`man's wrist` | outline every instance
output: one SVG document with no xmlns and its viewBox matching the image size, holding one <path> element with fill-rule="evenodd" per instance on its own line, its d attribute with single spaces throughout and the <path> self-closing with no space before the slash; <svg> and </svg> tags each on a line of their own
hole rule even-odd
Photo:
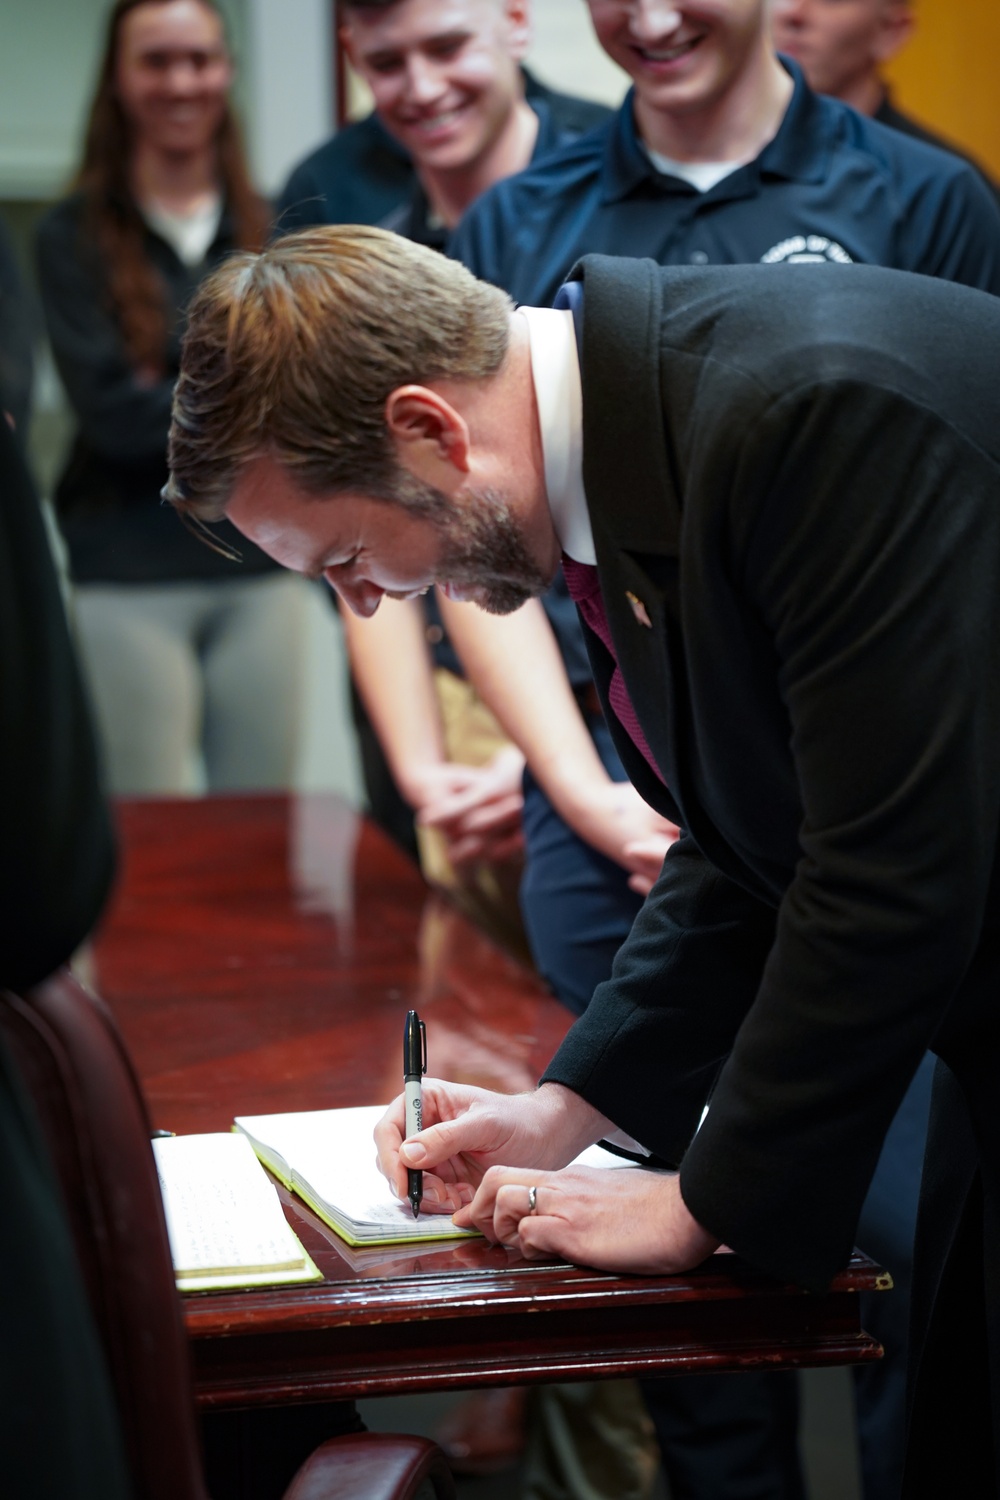
<svg viewBox="0 0 1000 1500">
<path fill-rule="evenodd" d="M 537 1093 L 547 1114 L 547 1138 L 555 1158 L 553 1164 L 556 1168 L 566 1165 L 590 1145 L 616 1129 L 615 1125 L 580 1095 L 565 1085 L 554 1081 L 546 1081 L 539 1085 Z"/>
<path fill-rule="evenodd" d="M 415 813 L 419 813 L 428 803 L 433 801 L 440 793 L 445 767 L 448 763 L 443 755 L 438 759 L 426 760 L 392 768 L 394 778 L 404 799 Z"/>
</svg>

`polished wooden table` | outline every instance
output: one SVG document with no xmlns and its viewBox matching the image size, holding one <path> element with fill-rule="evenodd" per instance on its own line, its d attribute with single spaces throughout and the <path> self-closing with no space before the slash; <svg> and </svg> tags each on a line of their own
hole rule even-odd
<svg viewBox="0 0 1000 1500">
<path fill-rule="evenodd" d="M 331 796 L 129 801 L 118 806 L 123 866 L 117 894 L 94 949 L 94 982 L 116 1015 L 144 1085 L 155 1126 L 185 1133 L 227 1129 L 234 1115 L 388 1101 L 400 1088 L 403 1013 L 414 1005 L 427 1023 L 431 1072 L 508 1090 L 531 1087 L 566 1029 L 569 1016 L 534 979 L 425 888 L 417 872 L 378 831 Z M 538 1266 L 483 1242 L 354 1251 L 281 1188 L 288 1218 L 325 1276 L 322 1284 L 185 1297 L 199 1402 L 210 1407 L 301 1401 L 558 1379 L 861 1362 L 878 1356 L 878 1346 L 860 1330 L 857 1292 L 881 1284 L 878 1269 L 858 1255 L 823 1297 L 773 1282 L 727 1254 L 682 1277 L 622 1277 L 559 1264 Z"/>
</svg>

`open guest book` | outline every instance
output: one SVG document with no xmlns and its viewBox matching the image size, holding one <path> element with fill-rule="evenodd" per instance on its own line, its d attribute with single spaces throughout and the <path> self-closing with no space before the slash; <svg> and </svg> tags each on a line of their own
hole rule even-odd
<svg viewBox="0 0 1000 1500">
<path fill-rule="evenodd" d="M 414 1219 L 409 1203 L 397 1200 L 377 1167 L 373 1131 L 386 1106 L 377 1105 L 342 1109 L 237 1117 L 233 1128 L 246 1136 L 260 1160 L 350 1246 L 366 1246 L 466 1238 L 478 1235 L 478 1231 L 456 1229 L 448 1214 L 421 1213 Z M 583 1165 L 624 1167 L 621 1159 L 594 1145 L 576 1159 Z"/>
<path fill-rule="evenodd" d="M 245 1137 L 230 1133 L 155 1138 L 152 1143 L 162 1195 L 177 1286 L 181 1291 L 202 1291 L 321 1280 L 321 1274 L 286 1221 L 278 1196 Z"/>
<path fill-rule="evenodd" d="M 262 1162 L 330 1227 L 352 1246 L 467 1238 L 477 1232 L 457 1229 L 447 1214 L 423 1214 L 414 1219 L 410 1205 L 396 1199 L 377 1166 L 373 1130 L 387 1106 L 379 1105 L 339 1109 L 237 1117 L 233 1127 L 245 1136 Z"/>
</svg>

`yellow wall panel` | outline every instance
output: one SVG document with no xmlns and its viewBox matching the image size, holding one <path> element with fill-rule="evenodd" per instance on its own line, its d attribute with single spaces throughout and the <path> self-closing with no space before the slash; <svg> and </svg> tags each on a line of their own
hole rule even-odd
<svg viewBox="0 0 1000 1500">
<path fill-rule="evenodd" d="M 1000 0 L 915 0 L 917 31 L 907 48 L 887 69 L 896 104 L 973 154 L 995 177 L 1000 178 Z"/>
</svg>

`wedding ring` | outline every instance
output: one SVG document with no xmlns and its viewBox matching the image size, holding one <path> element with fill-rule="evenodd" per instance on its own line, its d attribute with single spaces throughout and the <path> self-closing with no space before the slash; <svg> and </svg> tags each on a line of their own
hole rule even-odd
<svg viewBox="0 0 1000 1500">
<path fill-rule="evenodd" d="M 537 1188 L 534 1184 L 528 1187 L 528 1193 L 529 1213 L 535 1213 L 537 1208 Z"/>
</svg>

